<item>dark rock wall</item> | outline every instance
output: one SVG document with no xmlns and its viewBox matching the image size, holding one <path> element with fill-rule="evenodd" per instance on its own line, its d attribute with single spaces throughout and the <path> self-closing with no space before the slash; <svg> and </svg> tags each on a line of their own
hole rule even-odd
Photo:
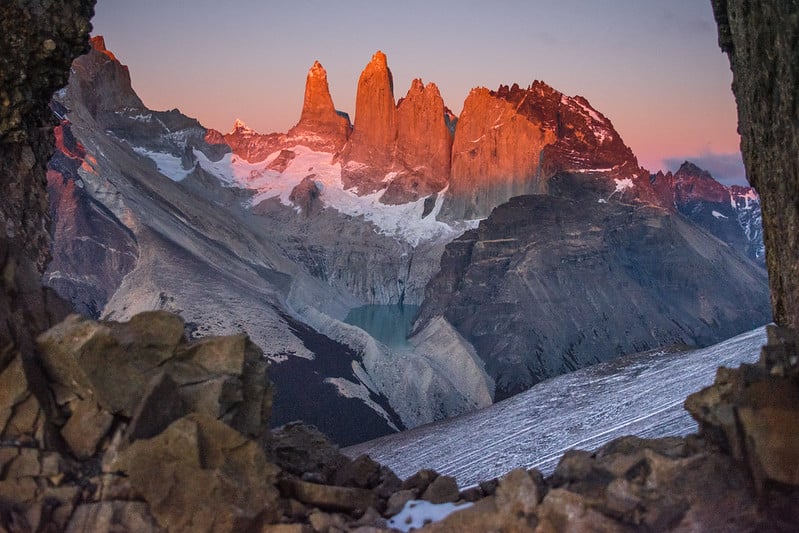
<svg viewBox="0 0 799 533">
<path fill-rule="evenodd" d="M 733 76 L 733 88 L 738 106 L 741 147 L 749 181 L 761 193 L 767 266 L 769 274 L 774 321 L 781 325 L 799 328 L 799 203 L 799 79 L 799 1 L 755 2 L 748 0 L 711 0 L 719 29 L 719 45 L 729 55 Z"/>
<path fill-rule="evenodd" d="M 66 84 L 72 59 L 86 51 L 95 0 L 11 0 L 0 3 L 0 154 L 0 199 L 0 263 L 2 270 L 3 295 L 0 299 L 0 353 L 4 354 L 0 366 L 5 368 L 9 356 L 18 350 L 24 354 L 32 350 L 32 335 L 50 325 L 60 313 L 40 287 L 40 277 L 49 259 L 48 206 L 46 191 L 46 167 L 54 148 L 53 128 L 54 120 L 48 104 L 54 92 Z"/>
</svg>

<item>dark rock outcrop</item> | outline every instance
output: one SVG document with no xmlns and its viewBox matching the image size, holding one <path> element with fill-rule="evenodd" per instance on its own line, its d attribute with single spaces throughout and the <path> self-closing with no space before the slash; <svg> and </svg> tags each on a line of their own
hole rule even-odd
<svg viewBox="0 0 799 533">
<path fill-rule="evenodd" d="M 0 47 L 3 51 L 0 61 L 0 99 L 4 102 L 0 109 L 0 196 L 3 200 L 0 205 L 0 263 L 5 274 L 2 281 L 4 298 L 0 299 L 0 351 L 4 354 L 0 361 L 0 367 L 6 367 L 17 350 L 30 357 L 32 335 L 48 326 L 59 312 L 39 286 L 39 279 L 49 259 L 48 216 L 45 173 L 47 163 L 53 153 L 54 137 L 51 129 L 54 123 L 48 104 L 54 91 L 65 86 L 72 59 L 87 50 L 87 42 L 94 2 L 87 0 L 40 2 L 22 0 L 4 4 L 0 9 Z"/>
<path fill-rule="evenodd" d="M 481 218 L 487 216 L 493 208 L 514 196 L 535 193 L 558 193 L 550 188 L 550 179 L 557 174 L 570 173 L 581 179 L 583 187 L 607 196 L 620 189 L 626 198 L 658 203 L 649 185 L 648 174 L 639 167 L 631 150 L 625 145 L 609 120 L 590 106 L 582 96 L 568 97 L 537 80 L 528 88 L 502 86 L 496 91 L 480 88 L 473 89 L 467 98 L 455 132 L 450 183 L 441 217 L 447 220 Z"/>
<path fill-rule="evenodd" d="M 497 384 L 496 400 L 526 389 L 538 381 L 623 354 L 634 353 L 673 343 L 708 345 L 769 321 L 766 279 L 764 272 L 679 216 L 661 208 L 598 202 L 591 197 L 571 198 L 537 195 L 516 197 L 499 207 L 475 230 L 471 230 L 448 245 L 441 261 L 441 271 L 430 281 L 415 330 L 420 332 L 428 322 L 440 314 L 471 342 Z M 555 177 L 552 184 L 571 191 L 582 186 L 565 184 L 565 177 Z"/>
<path fill-rule="evenodd" d="M 799 254 L 799 171 L 799 63 L 795 44 L 799 38 L 799 3 L 795 0 L 783 2 L 754 4 L 741 0 L 712 0 L 713 7 L 718 26 L 720 47 L 729 57 L 733 74 L 732 88 L 736 98 L 739 119 L 738 130 L 741 135 L 741 148 L 749 182 L 761 194 L 766 257 L 775 323 L 799 330 L 799 271 L 796 260 Z"/>
</svg>

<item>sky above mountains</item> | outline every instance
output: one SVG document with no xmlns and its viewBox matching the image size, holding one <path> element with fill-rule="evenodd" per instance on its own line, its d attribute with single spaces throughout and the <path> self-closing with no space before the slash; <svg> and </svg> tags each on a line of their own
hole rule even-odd
<svg viewBox="0 0 799 533">
<path fill-rule="evenodd" d="M 307 71 L 316 59 L 326 68 L 335 107 L 354 115 L 358 75 L 377 49 L 386 52 L 393 75 L 395 98 L 404 97 L 414 77 L 437 83 L 446 104 L 458 115 L 471 88 L 481 85 L 495 90 L 501 84 L 527 86 L 536 78 L 569 95 L 581 94 L 610 119 L 646 169 L 676 170 L 685 158 L 692 160 L 726 183 L 744 183 L 728 59 L 719 50 L 710 1 L 684 0 L 561 0 L 557 2 L 540 0 L 411 0 L 400 2 L 373 0 L 322 1 L 198 0 L 183 3 L 176 0 L 97 0 L 94 34 L 104 34 L 108 48 L 130 67 L 134 88 L 147 106 L 156 109 L 177 108 L 212 128 L 228 132 L 237 117 L 259 132 L 286 131 L 299 119 Z"/>
</svg>

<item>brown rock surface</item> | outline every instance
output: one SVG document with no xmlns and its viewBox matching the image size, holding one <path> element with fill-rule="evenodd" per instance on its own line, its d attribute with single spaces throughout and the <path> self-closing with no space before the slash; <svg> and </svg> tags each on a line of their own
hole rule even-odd
<svg viewBox="0 0 799 533">
<path fill-rule="evenodd" d="M 169 411 L 150 399 L 150 391 L 159 390 L 158 383 L 149 383 L 163 373 L 180 389 L 176 393 L 189 412 L 200 412 L 223 420 L 246 435 L 256 438 L 265 437 L 271 406 L 271 396 L 266 379 L 266 364 L 259 349 L 253 345 L 245 335 L 205 339 L 189 345 L 183 337 L 184 325 L 179 316 L 156 311 L 137 315 L 127 323 L 106 322 L 100 323 L 75 315 L 40 336 L 38 342 L 46 372 L 52 382 L 81 398 L 97 402 L 106 412 L 137 420 L 148 419 L 151 433 L 172 420 L 153 421 L 157 417 L 137 409 L 143 402 L 164 414 Z M 157 397 L 169 397 L 168 388 L 161 387 L 162 392 Z M 73 451 L 82 453 L 87 449 L 82 447 Z M 71 416 L 75 416 L 84 410 L 75 410 Z M 141 422 L 133 425 L 143 431 Z M 184 413 L 174 410 L 173 415 L 179 416 Z"/>
<path fill-rule="evenodd" d="M 121 453 L 111 468 L 126 473 L 134 493 L 145 500 L 160 525 L 172 531 L 230 531 L 249 526 L 264 512 L 275 518 L 278 494 L 274 486 L 278 469 L 266 461 L 263 451 L 253 442 L 220 421 L 202 414 L 191 414 L 173 423 L 162 433 L 152 439 L 138 440 Z"/>
<path fill-rule="evenodd" d="M 317 60 L 310 69 L 307 76 L 303 106 L 299 122 L 289 131 L 288 136 L 317 150 L 337 153 L 345 144 L 350 132 L 350 125 L 348 119 L 338 113 L 335 108 L 329 89 L 326 71 Z"/>
</svg>

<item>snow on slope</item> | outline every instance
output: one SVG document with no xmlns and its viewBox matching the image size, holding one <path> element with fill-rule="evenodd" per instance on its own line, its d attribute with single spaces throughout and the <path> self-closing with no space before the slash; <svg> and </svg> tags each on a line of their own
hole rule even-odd
<svg viewBox="0 0 799 533">
<path fill-rule="evenodd" d="M 381 191 L 372 194 L 360 196 L 353 190 L 344 190 L 341 178 L 341 164 L 333 161 L 333 154 L 314 151 L 304 146 L 293 146 L 291 150 L 296 154 L 283 173 L 267 168 L 279 155 L 279 151 L 272 153 L 263 161 L 252 164 L 230 152 L 218 161 L 211 161 L 202 152 L 195 150 L 193 154 L 204 170 L 214 175 L 224 184 L 257 191 L 251 202 L 251 207 L 269 198 L 277 198 L 285 205 L 293 205 L 290 199 L 291 191 L 309 175 L 321 192 L 320 196 L 325 206 L 333 208 L 346 215 L 363 218 L 378 227 L 381 233 L 403 239 L 415 247 L 421 242 L 445 237 L 451 239 L 480 222 L 472 221 L 468 227 L 453 227 L 435 219 L 443 203 L 444 191 L 439 194 L 433 211 L 422 219 L 425 197 L 410 203 L 395 205 L 380 204 Z M 188 173 L 182 168 L 180 158 L 166 153 L 152 152 L 135 146 L 136 152 L 153 160 L 161 173 L 175 181 L 182 181 Z"/>
<path fill-rule="evenodd" d="M 755 362 L 766 339 L 763 327 L 710 347 L 689 352 L 673 353 L 659 352 L 627 356 L 545 381 L 518 395 L 478 411 L 344 449 L 344 453 L 352 457 L 365 453 L 405 478 L 422 468 L 432 468 L 441 473 L 455 476 L 462 487 L 499 476 L 516 467 L 537 467 L 545 474 L 551 473 L 564 451 L 573 448 L 592 450 L 620 436 L 631 434 L 649 438 L 686 434 L 696 431 L 696 424 L 682 407 L 685 396 L 713 383 L 717 366 L 736 366 L 743 362 Z"/>
</svg>

